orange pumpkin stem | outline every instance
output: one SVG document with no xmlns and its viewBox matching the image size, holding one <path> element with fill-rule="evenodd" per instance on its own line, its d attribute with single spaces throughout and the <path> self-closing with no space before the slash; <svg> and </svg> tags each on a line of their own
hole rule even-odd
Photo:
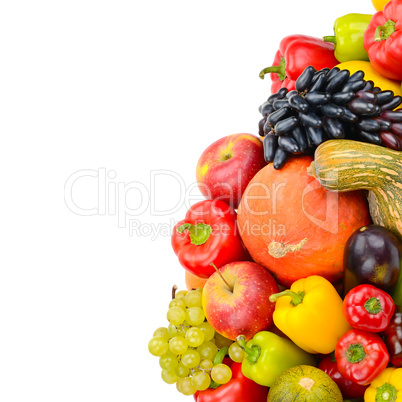
<svg viewBox="0 0 402 402">
<path fill-rule="evenodd" d="M 285 244 L 281 242 L 277 242 L 275 241 L 271 242 L 268 246 L 268 251 L 271 256 L 275 258 L 280 258 L 286 256 L 287 253 L 290 252 L 300 251 L 306 243 L 307 242 L 307 238 L 302 239 L 299 243 L 292 245 Z"/>
</svg>

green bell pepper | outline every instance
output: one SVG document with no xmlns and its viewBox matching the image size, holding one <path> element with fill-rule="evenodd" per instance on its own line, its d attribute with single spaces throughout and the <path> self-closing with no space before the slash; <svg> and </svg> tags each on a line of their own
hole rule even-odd
<svg viewBox="0 0 402 402">
<path fill-rule="evenodd" d="M 368 55 L 364 47 L 363 42 L 364 33 L 373 15 L 369 14 L 364 14 L 350 13 L 336 19 L 334 25 L 334 36 L 324 36 L 323 41 L 334 43 L 335 49 L 334 55 L 338 61 L 343 62 L 353 60 L 361 60 L 368 61 L 369 59 Z"/>
<path fill-rule="evenodd" d="M 240 335 L 236 340 L 246 354 L 243 360 L 241 369 L 244 376 L 263 386 L 271 387 L 278 376 L 287 369 L 299 365 L 306 365 L 317 366 L 314 356 L 301 349 L 289 339 L 281 337 L 269 331 L 259 331 L 252 339 L 247 342 L 245 337 Z"/>
</svg>

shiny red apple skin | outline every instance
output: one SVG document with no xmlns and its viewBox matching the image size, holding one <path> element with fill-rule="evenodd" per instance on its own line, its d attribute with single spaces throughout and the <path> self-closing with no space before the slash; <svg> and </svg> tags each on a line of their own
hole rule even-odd
<svg viewBox="0 0 402 402">
<path fill-rule="evenodd" d="M 272 275 L 263 267 L 253 262 L 242 261 L 227 264 L 219 269 L 227 284 L 223 280 L 217 272 L 211 275 L 204 285 L 203 294 L 203 306 L 208 322 L 217 332 L 231 340 L 235 340 L 238 335 L 244 335 L 248 341 L 259 331 L 269 329 L 273 323 L 272 316 L 276 305 L 269 301 L 269 295 L 279 292 L 278 286 Z"/>
<path fill-rule="evenodd" d="M 198 161 L 196 169 L 196 178 L 201 194 L 207 199 L 221 199 L 237 210 L 242 194 L 250 181 L 258 171 L 266 165 L 264 158 L 263 144 L 259 137 L 251 134 L 243 133 L 239 133 L 226 136 L 216 141 L 207 147 L 201 155 Z"/>
</svg>

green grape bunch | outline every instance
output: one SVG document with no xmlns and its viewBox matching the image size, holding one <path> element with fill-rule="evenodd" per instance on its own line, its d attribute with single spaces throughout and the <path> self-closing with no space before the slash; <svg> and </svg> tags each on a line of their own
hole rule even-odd
<svg viewBox="0 0 402 402">
<path fill-rule="evenodd" d="M 174 286 L 172 293 L 172 299 L 169 304 L 166 316 L 168 323 L 166 327 L 157 328 L 148 344 L 148 349 L 151 354 L 159 358 L 159 365 L 161 369 L 161 376 L 163 381 L 168 384 L 175 384 L 178 391 L 185 395 L 192 395 L 199 391 L 203 391 L 209 388 L 215 388 L 230 381 L 232 374 L 230 367 L 222 362 L 227 354 L 234 362 L 242 362 L 245 352 L 234 342 L 217 333 L 206 319 L 202 304 L 202 288 L 188 291 L 182 290 L 177 292 Z"/>
</svg>

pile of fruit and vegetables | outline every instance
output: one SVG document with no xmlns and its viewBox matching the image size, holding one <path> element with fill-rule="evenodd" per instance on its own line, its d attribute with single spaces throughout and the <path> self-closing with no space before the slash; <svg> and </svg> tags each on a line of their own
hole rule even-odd
<svg viewBox="0 0 402 402">
<path fill-rule="evenodd" d="M 196 402 L 328 401 L 402 401 L 402 15 L 402 0 L 372 0 L 377 11 L 372 15 L 352 13 L 335 19 L 332 35 L 318 38 L 295 34 L 282 38 L 271 66 L 263 69 L 259 77 L 271 80 L 270 92 L 259 108 L 262 118 L 256 122 L 256 134 L 233 134 L 219 139 L 202 152 L 197 163 L 196 177 L 203 200 L 192 205 L 183 219 L 173 229 L 171 245 L 184 271 L 187 289 L 173 288 L 171 301 L 167 307 L 167 324 L 155 330 L 148 344 L 149 353 L 159 358 L 163 382 L 175 385 L 180 393 L 193 396 Z"/>
</svg>

